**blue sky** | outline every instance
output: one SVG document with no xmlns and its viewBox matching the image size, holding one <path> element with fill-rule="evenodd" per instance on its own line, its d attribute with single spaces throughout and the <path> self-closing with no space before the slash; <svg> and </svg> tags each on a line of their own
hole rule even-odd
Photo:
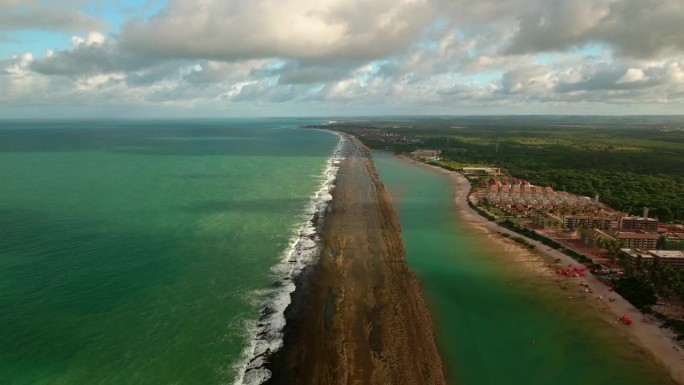
<svg viewBox="0 0 684 385">
<path fill-rule="evenodd" d="M 285 0 L 114 0 L 0 0 L 0 115 L 7 117 L 37 116 L 227 116 L 266 115 L 479 114 L 678 114 L 684 111 L 684 4 L 681 0 L 506 0 Z"/>
</svg>

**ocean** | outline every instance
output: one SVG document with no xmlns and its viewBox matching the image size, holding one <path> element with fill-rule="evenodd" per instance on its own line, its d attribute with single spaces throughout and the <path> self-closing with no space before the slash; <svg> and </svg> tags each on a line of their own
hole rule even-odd
<svg viewBox="0 0 684 385">
<path fill-rule="evenodd" d="M 490 385 L 513 384 L 538 385 L 648 385 L 673 384 L 665 372 L 648 361 L 640 349 L 626 340 L 623 328 L 628 326 L 605 321 L 580 295 L 559 289 L 552 276 L 533 273 L 529 266 L 543 266 L 551 262 L 550 258 L 539 255 L 537 260 L 519 260 L 514 251 L 504 249 L 481 232 L 465 224 L 455 211 L 452 185 L 445 175 L 412 164 L 386 153 L 374 152 L 373 156 L 380 176 L 389 191 L 399 215 L 408 264 L 424 287 L 426 298 L 436 326 L 437 341 L 446 364 L 450 383 L 462 385 Z"/>
<path fill-rule="evenodd" d="M 269 374 L 259 367 L 260 354 L 281 344 L 282 312 L 294 287 L 290 277 L 314 258 L 319 243 L 310 223 L 315 212 L 323 210 L 335 172 L 335 151 L 341 139 L 328 132 L 296 128 L 311 121 L 278 119 L 240 120 L 0 121 L 0 383 L 4 385 L 53 384 L 256 384 Z"/>
</svg>

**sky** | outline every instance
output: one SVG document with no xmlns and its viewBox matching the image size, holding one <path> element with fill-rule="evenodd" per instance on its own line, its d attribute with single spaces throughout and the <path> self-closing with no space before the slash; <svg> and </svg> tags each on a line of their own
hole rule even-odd
<svg viewBox="0 0 684 385">
<path fill-rule="evenodd" d="M 684 0 L 109 0 L 0 0 L 0 118 L 41 117 L 172 117 L 405 115 L 562 114 L 684 114 Z"/>
</svg>

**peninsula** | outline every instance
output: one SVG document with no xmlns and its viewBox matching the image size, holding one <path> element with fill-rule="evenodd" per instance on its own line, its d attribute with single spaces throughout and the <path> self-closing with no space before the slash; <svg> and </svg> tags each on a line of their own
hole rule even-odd
<svg viewBox="0 0 684 385">
<path fill-rule="evenodd" d="M 271 384 L 446 384 L 443 366 L 436 344 L 431 318 L 424 301 L 420 285 L 404 261 L 404 250 L 399 222 L 388 193 L 378 176 L 368 149 L 355 138 L 349 137 L 344 159 L 340 165 L 329 213 L 324 219 L 323 234 L 324 245 L 318 264 L 303 275 L 286 314 L 285 346 L 271 357 Z"/>
</svg>

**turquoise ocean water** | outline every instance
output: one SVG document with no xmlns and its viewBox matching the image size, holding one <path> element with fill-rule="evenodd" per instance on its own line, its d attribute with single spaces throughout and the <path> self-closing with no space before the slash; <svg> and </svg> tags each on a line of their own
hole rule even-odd
<svg viewBox="0 0 684 385">
<path fill-rule="evenodd" d="M 375 152 L 374 156 L 379 173 L 389 190 L 400 216 L 408 263 L 423 285 L 436 326 L 437 340 L 448 368 L 451 383 L 465 385 L 641 385 L 673 384 L 664 372 L 646 360 L 642 352 L 626 340 L 621 329 L 627 326 L 608 323 L 597 316 L 596 311 L 578 298 L 570 299 L 567 292 L 559 290 L 552 277 L 542 277 L 524 268 L 499 246 L 491 243 L 485 235 L 464 225 L 454 211 L 452 186 L 444 175 L 405 162 L 391 155 Z"/>
<path fill-rule="evenodd" d="M 268 304 L 273 311 L 273 297 L 283 289 L 274 267 L 283 266 L 282 260 L 311 211 L 312 196 L 320 189 L 338 138 L 330 133 L 295 128 L 307 122 L 288 120 L 154 121 L 0 122 L 0 385 L 49 384 L 229 384 L 241 378 L 240 367 L 256 347 L 250 345 L 261 310 Z M 262 326 L 262 336 L 275 337 Z"/>
</svg>

